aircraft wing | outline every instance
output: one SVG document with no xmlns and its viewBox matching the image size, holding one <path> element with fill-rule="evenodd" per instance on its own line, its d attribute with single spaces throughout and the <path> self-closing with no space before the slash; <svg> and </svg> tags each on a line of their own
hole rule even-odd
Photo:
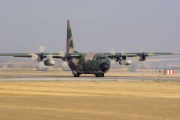
<svg viewBox="0 0 180 120">
<path fill-rule="evenodd" d="M 143 53 L 120 53 L 119 55 L 123 56 L 121 57 L 125 56 L 130 57 L 134 57 L 143 55 L 147 57 L 148 56 L 158 56 L 171 55 L 178 55 L 180 54 L 170 53 L 147 53 L 141 52 Z"/>
<path fill-rule="evenodd" d="M 180 55 L 180 53 L 147 53 L 144 52 L 140 53 L 114 53 L 116 54 L 108 53 L 104 53 L 107 54 L 108 57 L 118 56 L 119 57 L 126 57 L 124 56 L 129 57 L 134 57 L 143 55 L 147 57 L 148 56 L 159 56 L 172 55 Z"/>
<path fill-rule="evenodd" d="M 80 54 L 69 54 L 65 55 L 67 54 L 62 55 L 58 53 L 0 53 L 0 56 L 5 56 L 20 57 L 32 57 L 34 55 L 43 55 L 43 58 L 45 58 L 49 55 L 50 55 L 54 58 L 63 58 L 64 56 L 75 57 L 77 58 L 80 57 Z"/>
<path fill-rule="evenodd" d="M 121 60 L 120 59 L 126 60 L 127 57 L 135 57 L 140 61 L 145 61 L 146 59 L 146 57 L 151 56 L 158 56 L 173 55 L 180 55 L 180 53 L 157 53 L 159 52 L 155 53 L 147 53 L 144 52 L 140 53 L 117 53 L 113 54 L 111 53 L 107 53 L 106 56 L 107 56 L 111 59 Z"/>
<path fill-rule="evenodd" d="M 0 56 L 7 56 L 20 57 L 31 57 L 32 55 L 28 53 L 0 53 Z"/>
</svg>

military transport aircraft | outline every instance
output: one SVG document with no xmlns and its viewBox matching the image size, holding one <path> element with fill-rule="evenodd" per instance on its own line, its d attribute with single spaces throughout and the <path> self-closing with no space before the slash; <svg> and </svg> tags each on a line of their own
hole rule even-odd
<svg viewBox="0 0 180 120">
<path fill-rule="evenodd" d="M 177 53 L 147 53 L 143 52 L 137 53 L 117 53 L 113 52 L 107 53 L 81 53 L 75 50 L 73 40 L 72 33 L 70 25 L 70 21 L 68 19 L 67 24 L 67 36 L 66 53 L 61 52 L 57 53 L 44 53 L 43 51 L 44 47 L 41 47 L 40 53 L 35 53 L 29 54 L 31 53 L 0 53 L 0 56 L 5 56 L 24 57 L 31 57 L 35 59 L 40 62 L 44 61 L 44 65 L 49 66 L 53 66 L 55 63 L 53 59 L 54 58 L 60 58 L 68 63 L 68 65 L 72 71 L 72 75 L 73 73 L 74 77 L 78 77 L 82 74 L 93 74 L 97 77 L 104 77 L 104 74 L 109 71 L 111 63 L 110 64 L 110 60 L 115 60 L 113 61 L 119 62 L 120 65 L 130 65 L 131 63 L 131 61 L 126 57 L 134 57 L 140 61 L 145 61 L 148 56 L 170 55 L 174 55 Z"/>
</svg>

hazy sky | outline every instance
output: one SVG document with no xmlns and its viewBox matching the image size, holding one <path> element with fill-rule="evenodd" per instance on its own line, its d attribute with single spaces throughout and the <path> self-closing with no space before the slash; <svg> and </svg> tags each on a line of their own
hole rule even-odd
<svg viewBox="0 0 180 120">
<path fill-rule="evenodd" d="M 119 53 L 123 47 L 128 52 L 138 52 L 138 47 L 143 45 L 145 49 L 145 52 L 180 52 L 180 0 L 0 0 L 0 52 L 39 52 L 38 46 L 42 45 L 46 45 L 46 52 L 58 52 L 61 50 L 65 51 L 66 39 L 66 29 L 67 19 L 70 19 L 75 48 L 77 50 L 81 52 L 108 52 L 113 48 Z"/>
</svg>

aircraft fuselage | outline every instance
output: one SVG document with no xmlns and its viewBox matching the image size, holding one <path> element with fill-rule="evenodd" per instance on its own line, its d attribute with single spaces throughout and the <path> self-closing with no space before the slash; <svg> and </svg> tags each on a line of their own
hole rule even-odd
<svg viewBox="0 0 180 120">
<path fill-rule="evenodd" d="M 80 55 L 82 56 L 79 58 L 73 58 L 68 61 L 68 64 L 72 71 L 75 76 L 77 75 L 84 74 L 94 74 L 98 77 L 103 77 L 104 75 L 104 73 L 108 72 L 110 68 L 110 60 L 106 55 L 99 53 L 94 54 L 92 53 L 85 53 Z"/>
</svg>

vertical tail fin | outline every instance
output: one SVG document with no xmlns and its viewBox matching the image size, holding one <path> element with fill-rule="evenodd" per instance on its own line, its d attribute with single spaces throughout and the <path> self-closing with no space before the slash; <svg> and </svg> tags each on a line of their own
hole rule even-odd
<svg viewBox="0 0 180 120">
<path fill-rule="evenodd" d="M 72 34 L 70 24 L 70 20 L 68 20 L 67 23 L 67 40 L 66 53 L 73 53 L 74 51 L 74 46 Z"/>
</svg>

